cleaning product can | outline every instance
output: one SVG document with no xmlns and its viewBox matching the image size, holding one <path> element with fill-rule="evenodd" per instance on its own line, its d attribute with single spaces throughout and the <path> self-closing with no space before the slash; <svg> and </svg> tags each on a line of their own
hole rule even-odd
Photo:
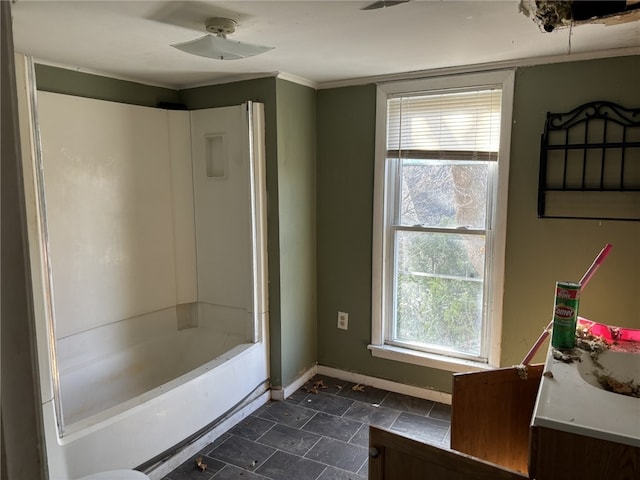
<svg viewBox="0 0 640 480">
<path fill-rule="evenodd" d="M 551 344 L 553 348 L 564 349 L 571 349 L 575 347 L 575 335 L 581 286 L 577 283 L 567 282 L 556 282 L 556 290 L 553 323 Z"/>
</svg>

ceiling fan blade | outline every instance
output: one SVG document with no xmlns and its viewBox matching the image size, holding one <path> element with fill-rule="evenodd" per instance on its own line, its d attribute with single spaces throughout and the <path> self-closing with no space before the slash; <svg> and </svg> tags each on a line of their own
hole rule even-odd
<svg viewBox="0 0 640 480">
<path fill-rule="evenodd" d="M 361 10 L 375 10 L 390 7 L 409 2 L 410 0 L 381 0 L 373 3 L 367 6 L 362 8 Z"/>
</svg>

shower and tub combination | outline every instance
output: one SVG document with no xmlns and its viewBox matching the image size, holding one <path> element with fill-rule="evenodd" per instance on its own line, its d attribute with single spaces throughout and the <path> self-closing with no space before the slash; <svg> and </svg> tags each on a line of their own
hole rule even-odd
<svg viewBox="0 0 640 480">
<path fill-rule="evenodd" d="M 33 66 L 23 58 L 19 66 L 23 155 L 37 346 L 47 463 L 51 480 L 67 480 L 106 470 L 157 465 L 190 442 L 204 441 L 208 432 L 247 405 L 258 405 L 268 397 L 265 178 L 262 104 L 248 103 L 238 106 L 190 111 L 166 110 L 38 91 L 34 87 Z"/>
</svg>

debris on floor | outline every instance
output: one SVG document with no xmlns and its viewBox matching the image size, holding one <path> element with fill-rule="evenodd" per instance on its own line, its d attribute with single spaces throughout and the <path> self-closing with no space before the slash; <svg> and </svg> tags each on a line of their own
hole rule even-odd
<svg viewBox="0 0 640 480">
<path fill-rule="evenodd" d="M 365 386 L 363 385 L 357 384 L 352 387 L 353 392 L 354 391 L 357 391 L 364 392 L 365 388 Z"/>
<path fill-rule="evenodd" d="M 305 392 L 309 393 L 318 394 L 319 390 L 324 389 L 328 389 L 328 386 L 325 385 L 323 379 L 319 379 L 319 380 L 312 382 L 310 386 L 308 381 L 302 388 Z"/>
<path fill-rule="evenodd" d="M 202 457 L 199 457 L 195 459 L 196 464 L 196 468 L 200 470 L 201 472 L 205 472 L 207 468 L 207 464 L 204 463 Z"/>
</svg>

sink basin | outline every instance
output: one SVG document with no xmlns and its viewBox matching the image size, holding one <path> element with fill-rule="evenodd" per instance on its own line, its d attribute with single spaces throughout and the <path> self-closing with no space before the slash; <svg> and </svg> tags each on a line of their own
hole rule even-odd
<svg viewBox="0 0 640 480">
<path fill-rule="evenodd" d="M 617 388 L 618 392 L 613 391 L 609 392 L 613 394 L 627 394 L 631 396 L 636 392 L 640 393 L 640 354 L 631 352 L 606 350 L 597 355 L 595 359 L 590 355 L 583 355 L 582 362 L 577 364 L 577 368 L 580 375 L 584 381 L 593 386 L 600 389 L 606 389 L 603 385 L 605 379 L 611 379 L 610 383 L 615 386 L 617 381 L 621 386 Z M 625 393 L 628 389 L 625 386 L 631 387 L 631 392 Z M 639 397 L 636 401 L 640 401 Z"/>
</svg>

